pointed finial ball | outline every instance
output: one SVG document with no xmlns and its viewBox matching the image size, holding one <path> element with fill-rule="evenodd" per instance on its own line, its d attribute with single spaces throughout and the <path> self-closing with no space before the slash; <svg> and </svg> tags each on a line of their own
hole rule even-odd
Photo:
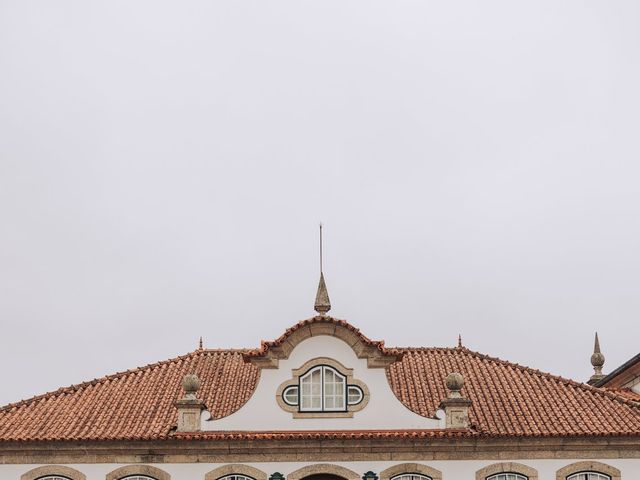
<svg viewBox="0 0 640 480">
<path fill-rule="evenodd" d="M 600 352 L 594 352 L 591 356 L 591 362 L 592 366 L 597 367 L 601 367 L 605 364 L 605 359 L 604 355 Z"/>
<path fill-rule="evenodd" d="M 597 331 L 595 334 L 594 348 L 594 352 L 591 356 L 591 362 L 592 366 L 596 368 L 600 368 L 604 365 L 605 359 L 604 355 L 601 352 L 598 335 Z"/>
<path fill-rule="evenodd" d="M 201 382 L 197 375 L 193 374 L 186 374 L 182 381 L 182 385 L 184 390 L 187 395 L 191 394 L 195 394 L 200 387 L 201 386 Z"/>
<path fill-rule="evenodd" d="M 452 372 L 446 377 L 445 381 L 447 389 L 451 391 L 458 392 L 463 388 L 464 383 L 464 379 L 463 375 L 457 372 Z"/>
</svg>

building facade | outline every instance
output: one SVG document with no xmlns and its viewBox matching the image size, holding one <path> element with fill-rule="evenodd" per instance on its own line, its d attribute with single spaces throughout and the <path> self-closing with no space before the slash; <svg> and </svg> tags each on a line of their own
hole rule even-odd
<svg viewBox="0 0 640 480">
<path fill-rule="evenodd" d="M 369 338 L 349 323 L 327 316 L 330 305 L 322 279 L 316 302 L 317 316 L 295 324 L 274 341 L 262 342 L 260 349 L 212 350 L 201 347 L 187 355 L 66 388 L 0 408 L 0 480 L 460 480 L 640 480 L 640 396 L 565 379 L 475 352 L 460 345 L 453 348 L 391 348 Z"/>
</svg>

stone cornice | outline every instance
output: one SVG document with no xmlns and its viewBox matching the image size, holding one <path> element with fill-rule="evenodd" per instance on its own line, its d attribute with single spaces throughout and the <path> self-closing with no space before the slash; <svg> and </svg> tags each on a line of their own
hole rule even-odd
<svg viewBox="0 0 640 480">
<path fill-rule="evenodd" d="M 31 463 L 35 464 L 136 463 L 156 464 L 167 463 L 244 463 L 253 462 L 259 457 L 261 461 L 276 462 L 303 461 L 313 462 L 390 460 L 397 461 L 458 460 L 480 459 L 501 460 L 510 458 L 579 459 L 640 458 L 640 437 L 609 437 L 565 438 L 558 437 L 529 439 L 507 438 L 413 439 L 373 439 L 353 441 L 337 440 L 311 441 L 288 441 L 274 440 L 266 442 L 188 440 L 100 442 L 0 442 L 0 464 L 16 464 Z"/>
</svg>

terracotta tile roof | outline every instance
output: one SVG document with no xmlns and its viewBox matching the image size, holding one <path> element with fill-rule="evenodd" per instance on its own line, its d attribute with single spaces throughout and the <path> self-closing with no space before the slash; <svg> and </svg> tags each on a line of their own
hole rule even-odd
<svg viewBox="0 0 640 480">
<path fill-rule="evenodd" d="M 404 354 L 401 360 L 390 366 L 387 371 L 389 381 L 398 398 L 413 411 L 424 416 L 434 415 L 440 401 L 446 395 L 444 380 L 448 373 L 455 371 L 464 374 L 465 382 L 462 394 L 473 401 L 469 418 L 479 433 L 501 436 L 640 435 L 640 409 L 637 404 L 615 393 L 474 352 L 463 347 L 451 348 L 437 348 L 401 349 Z"/>
<path fill-rule="evenodd" d="M 600 387 L 607 391 L 611 392 L 615 394 L 629 399 L 636 402 L 640 403 L 640 393 L 637 393 L 627 388 L 618 388 Z"/>
<path fill-rule="evenodd" d="M 183 356 L 65 388 L 0 408 L 0 440 L 58 440 L 159 439 L 167 437 L 176 423 L 177 415 L 174 402 L 184 395 L 181 384 L 182 378 L 188 373 L 196 373 L 203 381 L 199 393 L 214 418 L 224 417 L 239 409 L 249 398 L 257 385 L 259 369 L 243 361 L 243 355 L 248 350 L 199 350 Z"/>
<path fill-rule="evenodd" d="M 344 439 L 402 437 L 513 436 L 640 435 L 640 405 L 618 392 L 597 388 L 473 352 L 465 348 L 385 348 L 402 358 L 387 368 L 388 380 L 397 397 L 409 408 L 420 415 L 432 417 L 445 395 L 444 379 L 451 371 L 458 371 L 465 376 L 464 394 L 472 400 L 471 418 L 474 428 L 463 431 L 458 430 L 302 432 L 208 432 L 192 434 L 174 434 L 177 417 L 174 401 L 183 395 L 181 381 L 186 373 L 196 373 L 203 382 L 198 394 L 215 419 L 227 416 L 240 408 L 252 396 L 261 371 L 244 359 L 286 338 L 286 334 L 273 342 L 263 342 L 262 349 L 244 350 L 198 350 L 183 356 L 65 388 L 0 408 L 0 441 L 61 440 L 114 440 L 118 439 L 155 440 L 175 438 L 238 439 L 307 438 L 311 439 L 340 438 Z M 383 348 L 382 342 L 371 341 L 362 335 L 362 340 Z"/>
</svg>

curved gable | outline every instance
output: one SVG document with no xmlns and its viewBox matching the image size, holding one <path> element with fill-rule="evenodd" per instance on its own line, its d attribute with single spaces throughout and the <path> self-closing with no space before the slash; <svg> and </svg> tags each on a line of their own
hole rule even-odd
<svg viewBox="0 0 640 480">
<path fill-rule="evenodd" d="M 318 316 L 302 321 L 286 330 L 284 334 L 274 341 L 263 341 L 260 349 L 245 353 L 245 360 L 261 368 L 278 368 L 279 360 L 288 359 L 292 351 L 303 341 L 313 336 L 332 336 L 340 339 L 349 345 L 358 357 L 367 360 L 368 368 L 383 368 L 398 360 L 402 355 L 398 352 L 386 349 L 383 341 L 374 341 L 362 334 L 360 330 L 345 321 L 326 316 Z"/>
</svg>

